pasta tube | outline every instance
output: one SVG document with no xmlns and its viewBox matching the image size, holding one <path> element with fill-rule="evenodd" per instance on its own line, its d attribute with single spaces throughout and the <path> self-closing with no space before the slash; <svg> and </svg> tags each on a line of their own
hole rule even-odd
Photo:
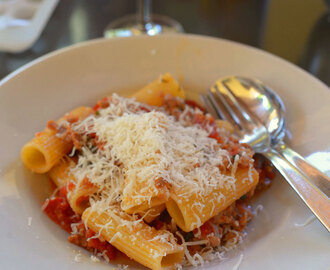
<svg viewBox="0 0 330 270">
<path fill-rule="evenodd" d="M 202 196 L 194 193 L 189 196 L 181 196 L 185 189 L 173 191 L 166 205 L 167 210 L 176 223 L 183 231 L 188 232 L 199 227 L 208 220 L 219 213 L 231 204 L 249 191 L 255 186 L 257 185 L 259 178 L 257 171 L 253 168 L 249 174 L 249 169 L 242 169 L 238 168 L 235 175 L 236 180 L 233 186 L 231 185 L 225 185 L 222 187 L 214 189 L 208 194 Z M 250 173 L 252 181 L 248 178 Z"/>
<path fill-rule="evenodd" d="M 131 258 L 145 266 L 155 270 L 159 270 L 166 267 L 174 266 L 175 263 L 180 263 L 183 258 L 183 247 L 177 244 L 173 234 L 165 230 L 157 230 L 147 225 L 142 221 L 134 221 L 131 216 L 120 211 L 118 208 L 104 212 L 99 213 L 88 207 L 83 214 L 82 219 L 89 228 L 96 232 L 100 233 L 104 239 Z"/>
<path fill-rule="evenodd" d="M 149 183 L 145 181 L 134 181 L 129 183 L 134 186 L 128 192 L 124 189 L 121 206 L 124 211 L 130 214 L 135 213 L 142 212 L 154 207 L 164 204 L 167 200 L 169 196 L 169 192 L 166 186 L 155 186 L 145 185 Z"/>
<path fill-rule="evenodd" d="M 166 94 L 176 97 L 184 98 L 184 93 L 183 89 L 179 86 L 178 82 L 168 73 L 162 75 L 157 79 L 144 87 L 131 96 L 135 97 L 137 101 L 148 104 L 154 106 L 163 106 L 163 99 Z"/>
<path fill-rule="evenodd" d="M 82 214 L 85 209 L 89 206 L 89 196 L 98 191 L 98 189 L 96 186 L 89 182 L 88 178 L 84 178 L 83 180 L 78 183 L 74 176 L 70 171 L 70 169 L 76 166 L 76 162 L 66 156 L 60 160 L 48 173 L 48 175 L 54 182 L 59 188 L 66 186 L 68 191 L 67 198 L 70 205 L 74 212 L 78 214 Z"/>
<path fill-rule="evenodd" d="M 37 133 L 35 137 L 22 148 L 21 155 L 22 160 L 26 167 L 32 171 L 38 173 L 43 173 L 47 172 L 66 154 L 71 151 L 72 147 L 73 147 L 72 143 L 56 136 L 56 131 L 48 128 L 47 127 L 44 131 Z M 78 119 L 82 119 L 93 113 L 92 109 L 88 107 L 78 107 L 57 121 L 58 124 L 64 121 L 69 118 L 77 117 Z"/>
<path fill-rule="evenodd" d="M 98 188 L 93 184 L 85 177 L 83 180 L 78 183 L 73 185 L 73 187 L 71 192 L 70 190 L 67 196 L 69 203 L 74 212 L 78 214 L 82 214 L 89 205 L 89 197 L 94 193 L 98 191 Z M 71 183 L 75 183 L 75 179 L 72 175 L 73 182 Z"/>
</svg>

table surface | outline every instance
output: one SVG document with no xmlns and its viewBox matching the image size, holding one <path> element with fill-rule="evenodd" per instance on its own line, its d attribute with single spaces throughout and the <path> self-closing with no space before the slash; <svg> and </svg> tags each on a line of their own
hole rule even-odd
<svg viewBox="0 0 330 270">
<path fill-rule="evenodd" d="M 184 0 L 153 0 L 153 13 L 165 15 L 177 20 L 182 24 L 186 33 L 193 33 L 218 37 L 250 45 L 264 50 L 279 56 L 303 68 L 330 86 L 330 17 L 326 3 L 330 1 L 315 0 Z M 64 0 L 58 4 L 40 37 L 30 49 L 22 53 L 15 54 L 0 52 L 0 79 L 21 66 L 51 51 L 87 40 L 103 36 L 103 31 L 109 22 L 128 14 L 136 13 L 136 2 L 132 0 Z"/>
</svg>

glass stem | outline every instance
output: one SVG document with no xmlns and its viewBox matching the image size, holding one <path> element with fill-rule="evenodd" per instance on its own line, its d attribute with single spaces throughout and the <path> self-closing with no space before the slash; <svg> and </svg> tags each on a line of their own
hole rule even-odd
<svg viewBox="0 0 330 270">
<path fill-rule="evenodd" d="M 141 24 L 144 29 L 146 24 L 151 22 L 151 0 L 138 0 L 138 5 L 137 9 L 138 11 L 137 16 L 138 24 Z"/>
</svg>

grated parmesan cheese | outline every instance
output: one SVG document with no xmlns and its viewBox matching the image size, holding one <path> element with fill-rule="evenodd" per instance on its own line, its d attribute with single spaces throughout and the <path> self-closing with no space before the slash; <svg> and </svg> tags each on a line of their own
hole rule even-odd
<svg viewBox="0 0 330 270">
<path fill-rule="evenodd" d="M 238 270 L 238 269 L 242 262 L 244 256 L 242 253 L 239 258 L 239 259 L 235 265 L 234 264 L 233 270 Z"/>
<path fill-rule="evenodd" d="M 123 270 L 125 270 L 129 268 L 129 266 L 128 265 L 120 264 L 118 265 L 118 269 Z"/>
<path fill-rule="evenodd" d="M 32 225 L 32 217 L 28 217 L 27 225 L 30 226 Z"/>
<path fill-rule="evenodd" d="M 222 165 L 224 160 L 230 161 L 230 157 L 227 151 L 219 148 L 216 140 L 208 137 L 209 133 L 206 129 L 197 125 L 187 126 L 186 114 L 195 110 L 187 106 L 178 121 L 160 108 L 155 108 L 149 112 L 138 109 L 142 105 L 132 99 L 123 98 L 114 94 L 109 107 L 100 110 L 98 115 L 92 115 L 73 126 L 73 129 L 81 135 L 86 143 L 82 148 L 77 166 L 71 170 L 78 182 L 77 186 L 86 177 L 99 188 L 98 196 L 92 196 L 90 201 L 92 208 L 95 203 L 105 210 L 115 203 L 119 203 L 126 197 L 131 198 L 135 205 L 148 201 L 150 205 L 151 195 L 170 196 L 166 188 L 161 189 L 157 187 L 155 179 L 162 179 L 173 188 L 187 190 L 185 197 L 195 193 L 202 196 L 217 187 L 228 185 L 234 186 L 235 180 L 233 176 L 225 176 L 219 171 L 218 166 Z M 96 134 L 103 147 L 96 149 L 87 144 L 89 134 Z M 122 204 L 122 208 L 129 207 Z M 239 161 L 236 157 L 235 164 Z M 202 208 L 203 204 L 197 207 Z"/>
<path fill-rule="evenodd" d="M 312 215 L 306 219 L 303 223 L 294 223 L 294 226 L 297 227 L 304 227 L 308 225 L 314 221 L 315 219 L 316 221 L 316 217 L 313 215 Z"/>
<path fill-rule="evenodd" d="M 92 262 L 96 263 L 100 262 L 100 260 L 97 256 L 91 255 L 90 258 Z"/>
<path fill-rule="evenodd" d="M 82 256 L 80 252 L 76 254 L 74 258 L 74 261 L 78 263 L 80 263 L 82 259 Z"/>
<path fill-rule="evenodd" d="M 109 242 L 111 245 L 117 238 L 121 238 L 122 236 L 120 232 L 118 232 L 115 234 L 114 235 Z"/>
</svg>

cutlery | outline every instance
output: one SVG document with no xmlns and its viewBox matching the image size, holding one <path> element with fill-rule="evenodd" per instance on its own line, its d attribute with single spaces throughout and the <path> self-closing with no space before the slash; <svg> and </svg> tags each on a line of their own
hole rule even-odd
<svg viewBox="0 0 330 270">
<path fill-rule="evenodd" d="M 305 203 L 327 229 L 330 233 L 330 202 L 329 197 L 330 183 L 330 179 L 304 160 L 301 156 L 285 145 L 283 141 L 285 134 L 284 106 L 279 97 L 269 88 L 258 81 L 246 78 L 232 76 L 217 81 L 207 92 L 207 94 L 200 97 L 202 101 L 209 113 L 218 118 L 224 119 L 232 123 L 235 128 L 235 133 L 239 138 L 241 143 L 248 143 L 256 153 L 260 153 L 269 159 L 298 194 Z"/>
</svg>

